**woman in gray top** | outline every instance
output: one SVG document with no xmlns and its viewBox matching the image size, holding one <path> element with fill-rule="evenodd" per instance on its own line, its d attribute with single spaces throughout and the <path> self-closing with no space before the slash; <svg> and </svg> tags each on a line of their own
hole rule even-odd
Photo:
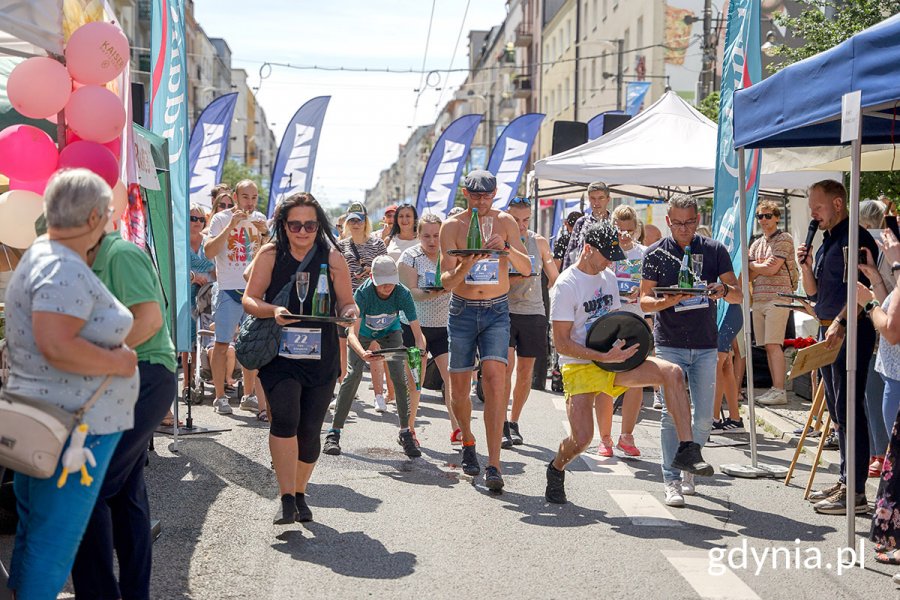
<svg viewBox="0 0 900 600">
<path fill-rule="evenodd" d="M 84 416 L 89 431 L 83 446 L 92 453 L 97 465 L 88 464 L 92 482 L 74 475 L 58 488 L 61 465 L 48 480 L 16 474 L 14 487 L 19 509 L 19 521 L 8 586 L 21 598 L 54 598 L 64 586 L 113 452 L 123 432 L 133 426 L 133 410 L 138 394 L 137 358 L 135 352 L 122 345 L 132 326 L 132 313 L 115 299 L 86 264 L 86 252 L 98 243 L 109 219 L 112 191 L 100 177 L 82 168 L 57 173 L 47 186 L 44 197 L 48 234 L 38 239 L 23 256 L 6 291 L 7 339 L 10 351 L 9 391 L 39 399 L 73 412 L 85 404 L 109 376 L 110 383 L 94 406 Z"/>
</svg>

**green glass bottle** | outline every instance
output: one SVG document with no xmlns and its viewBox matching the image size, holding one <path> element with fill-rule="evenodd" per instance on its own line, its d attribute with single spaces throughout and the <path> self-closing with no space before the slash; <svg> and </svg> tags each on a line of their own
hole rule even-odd
<svg viewBox="0 0 900 600">
<path fill-rule="evenodd" d="M 471 208 L 472 214 L 467 235 L 467 249 L 481 249 L 483 245 L 477 208 Z"/>
<path fill-rule="evenodd" d="M 421 352 L 418 347 L 410 347 L 406 349 L 407 355 L 407 363 L 415 381 L 416 390 L 421 390 L 422 376 L 422 367 Z"/>
<path fill-rule="evenodd" d="M 681 265 L 678 276 L 678 288 L 690 288 L 694 287 L 694 278 L 691 269 L 691 253 L 689 247 L 685 247 L 685 253 L 681 263 Z"/>
<path fill-rule="evenodd" d="M 312 316 L 330 316 L 331 310 L 331 301 L 328 283 L 327 264 L 321 264 L 316 290 L 312 300 Z"/>
<path fill-rule="evenodd" d="M 433 286 L 438 288 L 442 287 L 441 268 L 441 254 L 439 250 L 437 258 L 435 276 Z"/>
</svg>

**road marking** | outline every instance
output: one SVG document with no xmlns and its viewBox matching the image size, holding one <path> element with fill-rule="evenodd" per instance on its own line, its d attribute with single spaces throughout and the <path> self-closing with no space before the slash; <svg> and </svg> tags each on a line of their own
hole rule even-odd
<svg viewBox="0 0 900 600">
<path fill-rule="evenodd" d="M 593 473 L 602 474 L 633 477 L 634 473 L 625 461 L 615 458 L 608 458 L 588 453 L 584 453 L 580 455 Z"/>
<path fill-rule="evenodd" d="M 608 490 L 609 494 L 634 525 L 645 526 L 670 527 L 682 527 L 683 523 L 675 518 L 655 496 L 647 492 L 628 490 Z"/>
<path fill-rule="evenodd" d="M 710 566 L 709 554 L 704 551 L 674 550 L 661 550 L 662 553 L 678 572 L 691 586 L 702 599 L 707 600 L 727 599 L 732 600 L 759 600 L 759 596 L 730 569 L 723 564 L 723 573 L 714 575 L 709 572 Z"/>
</svg>

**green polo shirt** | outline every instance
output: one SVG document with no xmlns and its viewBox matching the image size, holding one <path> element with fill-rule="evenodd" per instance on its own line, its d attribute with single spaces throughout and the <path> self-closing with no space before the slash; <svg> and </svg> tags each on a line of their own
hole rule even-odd
<svg viewBox="0 0 900 600">
<path fill-rule="evenodd" d="M 135 348 L 139 360 L 163 366 L 174 373 L 176 369 L 175 349 L 170 336 L 165 316 L 164 299 L 156 271 L 148 255 L 133 243 L 123 240 L 117 231 L 105 235 L 92 267 L 94 273 L 122 304 L 129 308 L 138 304 L 149 302 L 157 302 L 163 315 L 163 326 L 149 339 Z"/>
</svg>

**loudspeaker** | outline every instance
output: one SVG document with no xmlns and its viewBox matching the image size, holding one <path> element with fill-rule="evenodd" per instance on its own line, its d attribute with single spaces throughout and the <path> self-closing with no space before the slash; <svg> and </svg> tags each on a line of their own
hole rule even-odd
<svg viewBox="0 0 900 600">
<path fill-rule="evenodd" d="M 586 143 L 588 140 L 588 130 L 587 123 L 575 121 L 555 121 L 553 127 L 553 133 L 551 154 L 557 154 Z"/>
<path fill-rule="evenodd" d="M 623 114 L 608 113 L 604 114 L 603 123 L 602 134 L 606 134 L 620 126 L 626 122 L 631 118 L 631 115 Z"/>
<path fill-rule="evenodd" d="M 145 126 L 145 96 L 144 85 L 141 83 L 133 83 L 131 85 L 132 115 L 133 122 L 143 127 Z"/>
</svg>

